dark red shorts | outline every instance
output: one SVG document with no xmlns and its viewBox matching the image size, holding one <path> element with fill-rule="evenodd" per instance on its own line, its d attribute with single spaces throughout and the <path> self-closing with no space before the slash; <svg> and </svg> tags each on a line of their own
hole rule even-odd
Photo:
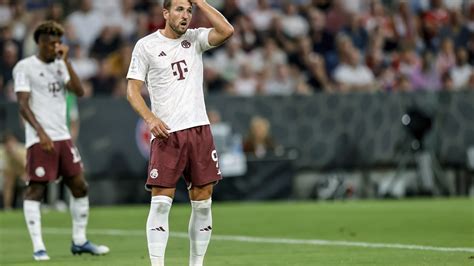
<svg viewBox="0 0 474 266">
<path fill-rule="evenodd" d="M 42 150 L 39 143 L 34 144 L 27 149 L 27 163 L 26 167 L 29 181 L 35 181 L 42 182 L 53 181 L 60 176 L 67 177 L 71 177 L 79 175 L 82 171 L 82 165 L 81 158 L 77 149 L 73 144 L 71 140 L 66 140 L 62 141 L 54 141 L 54 153 L 48 153 Z"/>
<path fill-rule="evenodd" d="M 156 138 L 151 142 L 150 156 L 150 160 L 148 168 L 148 175 L 146 187 L 157 186 L 174 188 L 182 174 L 189 188 L 191 185 L 200 186 L 215 182 L 222 178 L 218 163 L 218 159 L 209 125 L 205 125 L 191 128 L 171 133 L 167 139 L 161 140 Z"/>
</svg>

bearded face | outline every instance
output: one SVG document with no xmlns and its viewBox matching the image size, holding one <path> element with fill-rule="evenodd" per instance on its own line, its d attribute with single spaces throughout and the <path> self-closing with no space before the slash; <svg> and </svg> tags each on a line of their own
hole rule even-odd
<svg viewBox="0 0 474 266">
<path fill-rule="evenodd" d="M 187 30 L 191 21 L 192 17 L 192 3 L 188 0 L 173 0 L 169 10 L 165 8 L 163 13 L 169 27 L 179 36 L 183 35 Z"/>
</svg>

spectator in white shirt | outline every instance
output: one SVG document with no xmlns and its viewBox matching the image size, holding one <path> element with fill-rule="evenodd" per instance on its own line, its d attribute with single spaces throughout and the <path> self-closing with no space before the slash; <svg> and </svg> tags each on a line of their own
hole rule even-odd
<svg viewBox="0 0 474 266">
<path fill-rule="evenodd" d="M 342 63 L 335 68 L 334 75 L 334 79 L 339 85 L 340 90 L 344 92 L 351 91 L 366 91 L 375 89 L 374 76 L 370 69 L 366 65 L 361 63 L 359 51 L 355 48 L 351 48 L 347 55 L 342 55 Z"/>
<path fill-rule="evenodd" d="M 67 20 L 74 29 L 76 33 L 81 46 L 82 47 L 88 51 L 90 47 L 97 38 L 102 30 L 104 24 L 103 15 L 99 12 L 92 9 L 92 0 L 82 0 L 79 10 L 72 13 L 68 16 Z"/>
<path fill-rule="evenodd" d="M 456 54 L 456 65 L 452 68 L 450 72 L 454 85 L 454 89 L 456 90 L 463 89 L 467 88 L 470 76 L 473 74 L 473 70 L 472 66 L 468 63 L 468 56 L 467 51 L 465 48 L 461 47 L 457 49 Z"/>
</svg>

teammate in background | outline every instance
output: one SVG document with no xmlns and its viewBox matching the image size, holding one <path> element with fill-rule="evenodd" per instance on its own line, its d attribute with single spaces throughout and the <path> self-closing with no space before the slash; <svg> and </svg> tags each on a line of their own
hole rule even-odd
<svg viewBox="0 0 474 266">
<path fill-rule="evenodd" d="M 164 265 L 164 257 L 169 233 L 168 218 L 177 183 L 182 173 L 188 186 L 192 209 L 189 225 L 190 251 L 189 265 L 202 265 L 212 232 L 211 199 L 213 187 L 221 177 L 217 156 L 210 129 L 204 101 L 203 84 L 203 71 L 202 52 L 224 43 L 233 33 L 233 28 L 221 13 L 208 4 L 205 0 L 163 0 L 163 15 L 166 21 L 165 27 L 139 40 L 134 48 L 128 74 L 127 98 L 135 110 L 146 122 L 152 134 L 150 159 L 146 186 L 151 189 L 151 204 L 146 226 L 146 231 L 151 265 Z M 214 28 L 188 29 L 192 17 L 193 5 L 200 9 L 210 22 Z M 150 95 L 152 110 L 148 108 L 140 92 L 145 82 Z"/>
<path fill-rule="evenodd" d="M 42 237 L 41 228 L 40 202 L 43 198 L 46 186 L 49 181 L 53 181 L 59 176 L 63 176 L 66 186 L 71 190 L 72 196 L 70 206 L 73 228 L 71 252 L 75 254 L 88 253 L 95 255 L 105 254 L 109 252 L 109 248 L 105 246 L 98 246 L 88 241 L 86 237 L 86 229 L 89 213 L 89 205 L 87 185 L 83 175 L 81 158 L 76 148 L 73 144 L 66 123 L 66 89 L 81 97 L 84 93 L 82 86 L 67 57 L 69 47 L 61 43 L 61 37 L 64 32 L 62 26 L 52 21 L 47 21 L 40 24 L 34 31 L 34 39 L 38 46 L 38 54 L 24 59 L 18 62 L 13 71 L 15 92 L 18 98 L 20 114 L 27 121 L 25 125 L 27 156 L 27 171 L 28 185 L 23 206 L 26 223 L 33 243 L 34 253 L 32 257 L 36 260 L 49 260 Z"/>
</svg>

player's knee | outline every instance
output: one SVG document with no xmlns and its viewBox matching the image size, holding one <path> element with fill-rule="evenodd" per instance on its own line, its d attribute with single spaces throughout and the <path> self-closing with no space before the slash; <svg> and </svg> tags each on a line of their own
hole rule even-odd
<svg viewBox="0 0 474 266">
<path fill-rule="evenodd" d="M 27 187 L 24 198 L 26 200 L 41 201 L 43 198 L 46 184 L 41 184 L 33 183 L 35 184 L 31 184 Z"/>
<path fill-rule="evenodd" d="M 173 199 L 167 196 L 166 196 L 160 195 L 162 196 L 154 196 L 151 201 L 152 209 L 155 212 L 159 214 L 165 214 L 169 213 L 170 207 L 171 209 L 172 201 Z"/>
<path fill-rule="evenodd" d="M 212 201 L 209 197 L 208 199 L 202 200 L 192 200 L 191 203 L 193 209 L 198 210 L 206 210 L 210 209 L 212 204 Z"/>
<path fill-rule="evenodd" d="M 167 203 L 161 202 L 157 203 L 156 204 L 156 212 L 159 214 L 165 214 L 169 212 L 171 205 Z"/>
<path fill-rule="evenodd" d="M 190 199 L 194 201 L 201 201 L 206 200 L 211 198 L 213 190 L 213 185 L 211 184 L 203 186 L 198 186 L 191 188 L 190 193 Z"/>
<path fill-rule="evenodd" d="M 76 198 L 84 197 L 88 195 L 88 184 L 84 181 L 77 185 L 71 188 L 70 187 L 72 195 Z"/>
</svg>

